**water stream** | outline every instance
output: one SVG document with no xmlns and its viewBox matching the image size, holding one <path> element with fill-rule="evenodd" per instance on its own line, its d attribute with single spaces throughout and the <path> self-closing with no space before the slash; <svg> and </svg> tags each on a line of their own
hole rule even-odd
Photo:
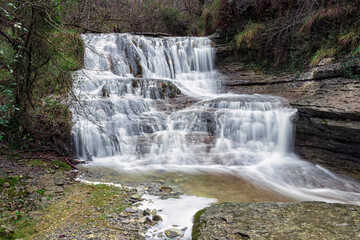
<svg viewBox="0 0 360 240">
<path fill-rule="evenodd" d="M 204 37 L 151 38 L 126 34 L 87 34 L 82 36 L 86 46 L 84 68 L 76 73 L 74 91 L 78 101 L 72 108 L 75 125 L 72 132 L 75 155 L 79 158 L 91 160 L 90 167 L 106 167 L 118 171 L 120 175 L 124 174 L 145 175 L 155 170 L 170 173 L 202 174 L 220 172 L 222 176 L 238 177 L 245 181 L 290 199 L 301 200 L 314 200 L 360 204 L 360 183 L 337 175 L 325 169 L 302 160 L 292 152 L 294 130 L 291 120 L 296 115 L 296 109 L 292 109 L 285 100 L 274 96 L 258 95 L 237 95 L 229 93 L 222 93 L 219 75 L 214 67 L 215 53 L 210 40 Z M 192 98 L 192 105 L 185 98 L 176 102 L 176 106 L 169 100 L 183 97 Z"/>
</svg>

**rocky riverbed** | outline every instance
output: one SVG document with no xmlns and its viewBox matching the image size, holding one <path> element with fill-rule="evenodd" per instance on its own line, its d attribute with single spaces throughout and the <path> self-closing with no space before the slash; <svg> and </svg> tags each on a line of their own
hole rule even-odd
<svg viewBox="0 0 360 240">
<path fill-rule="evenodd" d="M 87 184 L 76 181 L 78 172 L 71 170 L 70 166 L 51 155 L 35 157 L 21 154 L 12 156 L 3 155 L 0 159 L 0 239 L 144 239 L 147 230 L 161 220 L 155 209 L 139 209 L 142 194 L 133 188 L 111 186 L 102 184 L 96 185 Z"/>
<path fill-rule="evenodd" d="M 193 240 L 199 239 L 220 239 L 224 240 L 243 239 L 316 239 L 320 240 L 337 239 L 360 239 L 360 207 L 351 205 L 339 204 L 332 204 L 320 202 L 284 203 L 251 203 L 247 204 L 231 203 L 217 204 L 200 211 L 196 214 L 193 231 Z"/>
</svg>

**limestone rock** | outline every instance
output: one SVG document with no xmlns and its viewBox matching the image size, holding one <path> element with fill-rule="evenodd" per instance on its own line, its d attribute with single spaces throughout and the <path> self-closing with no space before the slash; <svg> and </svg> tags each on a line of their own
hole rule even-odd
<svg viewBox="0 0 360 240">
<path fill-rule="evenodd" d="M 181 230 L 175 228 L 171 228 L 166 230 L 165 231 L 165 235 L 169 238 L 174 238 L 182 235 L 183 234 Z"/>
<path fill-rule="evenodd" d="M 341 204 L 332 204 L 321 202 L 281 203 L 270 203 L 226 203 L 213 205 L 198 212 L 194 220 L 194 225 L 192 233 L 193 240 L 202 239 L 228 239 L 232 240 L 239 239 L 316 239 L 320 240 L 335 239 L 360 239 L 360 224 L 359 220 L 360 212 L 360 207 L 351 205 Z M 225 221 L 224 216 L 233 216 L 232 221 Z"/>
</svg>

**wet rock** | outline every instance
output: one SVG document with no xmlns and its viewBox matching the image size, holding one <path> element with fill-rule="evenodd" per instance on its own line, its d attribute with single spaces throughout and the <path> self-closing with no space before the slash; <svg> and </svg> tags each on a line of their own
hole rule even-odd
<svg viewBox="0 0 360 240">
<path fill-rule="evenodd" d="M 166 229 L 164 232 L 167 237 L 170 238 L 174 238 L 182 235 L 183 234 L 181 230 L 174 228 L 169 228 L 171 229 Z"/>
<path fill-rule="evenodd" d="M 152 220 L 156 222 L 161 221 L 162 221 L 162 217 L 159 215 L 155 214 L 154 216 L 153 214 Z"/>
<path fill-rule="evenodd" d="M 138 236 L 141 238 L 145 238 L 147 236 L 142 232 L 138 232 Z"/>
<path fill-rule="evenodd" d="M 163 232 L 159 232 L 157 236 L 160 238 L 164 237 L 165 236 Z"/>
<path fill-rule="evenodd" d="M 166 187 L 164 186 L 160 188 L 160 191 L 165 193 L 169 193 L 173 191 L 174 190 L 170 187 Z"/>
<path fill-rule="evenodd" d="M 155 209 L 154 208 L 151 212 L 152 217 L 153 216 L 157 214 L 157 210 Z"/>
<path fill-rule="evenodd" d="M 143 216 L 149 216 L 150 214 L 150 209 L 147 209 L 143 210 Z"/>
<path fill-rule="evenodd" d="M 358 100 L 360 97 L 360 82 L 356 80 L 346 79 L 335 79 L 331 81 L 324 81 L 312 97 L 292 103 L 292 106 L 298 109 L 298 115 L 295 120 L 296 126 L 296 139 L 295 143 L 297 151 L 308 160 L 342 174 L 347 174 L 353 177 L 360 179 L 360 171 L 359 167 L 360 161 L 360 104 Z"/>
<path fill-rule="evenodd" d="M 360 236 L 360 222 L 357 220 L 360 213 L 360 207 L 351 205 L 341 204 L 332 204 L 320 202 L 304 202 L 300 203 L 246 203 L 242 204 L 238 203 L 227 203 L 214 205 L 198 212 L 194 220 L 194 226 L 192 232 L 192 239 L 276 239 L 358 239 Z M 232 220 L 227 217 L 232 215 Z M 354 211 L 348 210 L 353 208 Z"/>
<path fill-rule="evenodd" d="M 132 213 L 136 213 L 139 211 L 137 209 L 127 208 L 125 208 L 125 212 Z"/>
<path fill-rule="evenodd" d="M 147 217 L 143 217 L 139 219 L 138 222 L 141 223 L 145 223 L 149 220 L 148 219 Z"/>
<path fill-rule="evenodd" d="M 130 198 L 138 201 L 140 200 L 143 194 L 141 193 L 136 193 L 138 194 L 131 195 Z"/>
</svg>

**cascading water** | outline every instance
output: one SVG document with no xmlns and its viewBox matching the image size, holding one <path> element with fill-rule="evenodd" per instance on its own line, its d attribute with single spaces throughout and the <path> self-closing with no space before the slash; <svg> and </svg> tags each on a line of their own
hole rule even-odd
<svg viewBox="0 0 360 240">
<path fill-rule="evenodd" d="M 88 34 L 82 36 L 86 47 L 84 69 L 75 73 L 76 79 L 74 90 L 78 100 L 72 109 L 75 123 L 72 133 L 76 157 L 92 159 L 96 165 L 118 166 L 122 169 L 162 168 L 175 170 L 200 168 L 205 169 L 221 169 L 299 200 L 319 200 L 360 204 L 360 183 L 342 178 L 322 168 L 301 160 L 291 152 L 293 133 L 291 119 L 297 111 L 289 107 L 283 99 L 271 96 L 257 95 L 236 95 L 219 93 L 218 73 L 214 69 L 214 51 L 208 38 L 194 37 L 160 38 L 150 38 L 125 34 Z M 197 100 L 197 103 L 176 111 L 167 101 L 181 93 Z"/>
</svg>

